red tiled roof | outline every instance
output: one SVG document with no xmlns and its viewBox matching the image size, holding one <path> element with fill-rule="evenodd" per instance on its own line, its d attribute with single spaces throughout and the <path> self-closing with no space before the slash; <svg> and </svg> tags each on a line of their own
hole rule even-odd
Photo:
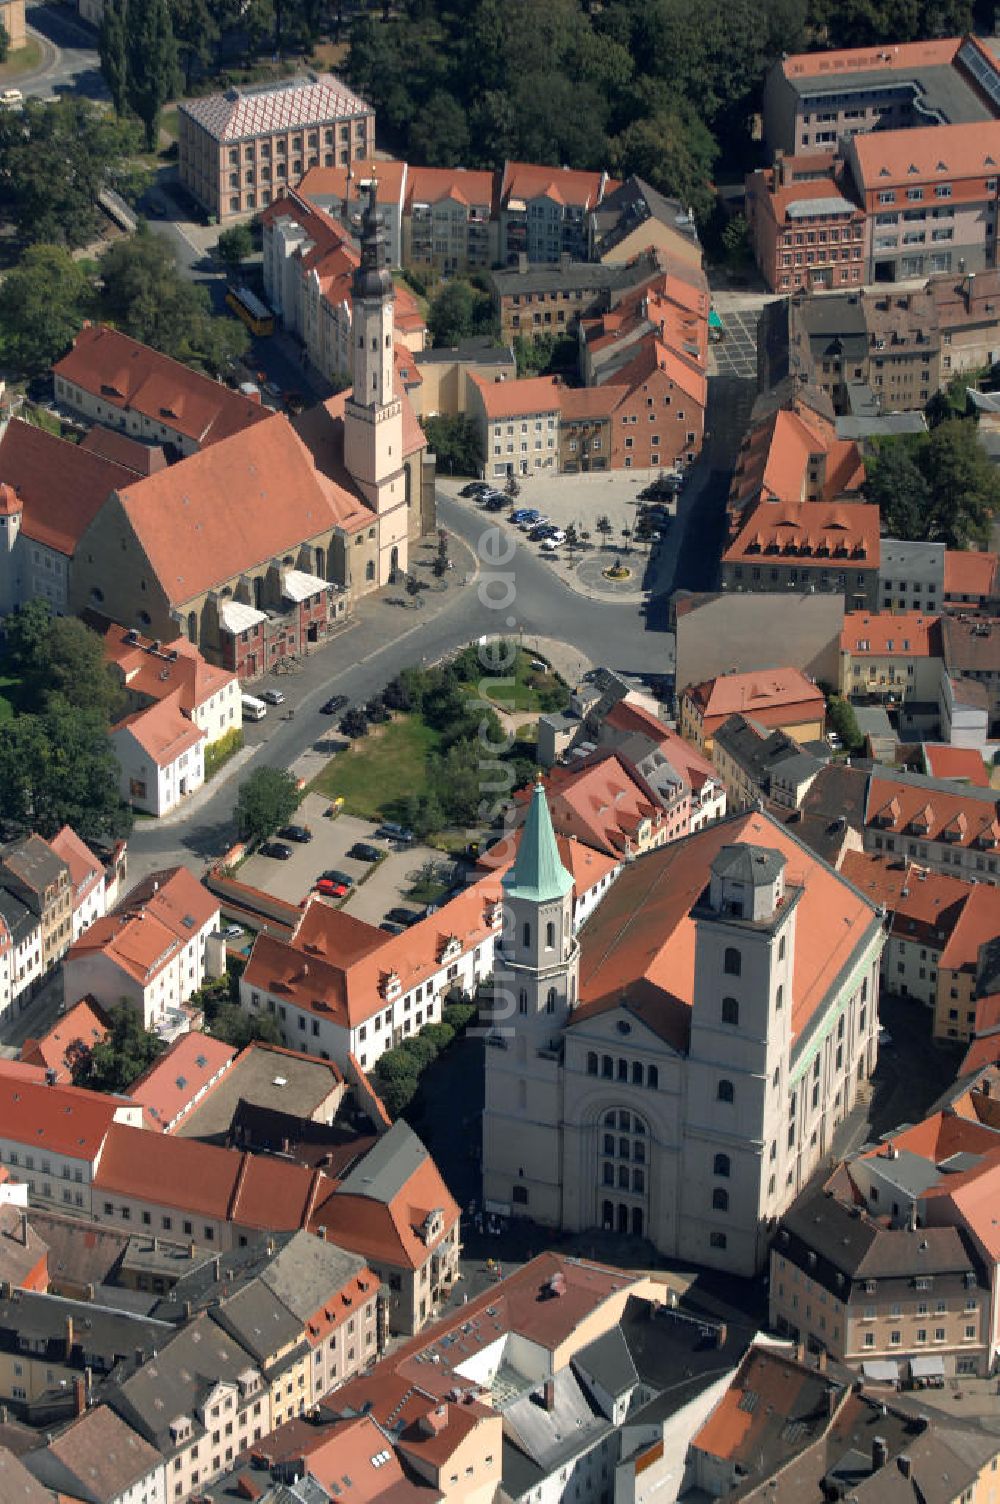
<svg viewBox="0 0 1000 1504">
<path fill-rule="evenodd" d="M 947 65 L 953 62 L 963 39 L 958 37 L 874 46 L 791 54 L 784 57 L 781 66 L 785 77 L 794 83 L 797 78 L 829 75 L 834 78 L 854 72 L 872 72 L 899 71 L 905 74 L 916 68 Z"/>
<path fill-rule="evenodd" d="M 118 722 L 111 730 L 112 738 L 127 730 L 137 743 L 158 766 L 167 767 L 175 763 L 178 757 L 205 739 L 206 733 L 190 721 L 181 710 L 181 692 L 176 688 L 171 694 L 143 709 L 137 711 Z"/>
<path fill-rule="evenodd" d="M 998 555 L 993 552 L 960 551 L 948 549 L 945 553 L 944 574 L 944 597 L 970 597 L 974 600 L 992 596 L 996 590 Z"/>
<path fill-rule="evenodd" d="M 939 949 L 948 941 L 972 889 L 971 885 L 959 878 L 933 872 L 919 865 L 876 854 L 848 851 L 844 855 L 839 868 L 841 876 L 853 883 L 869 900 L 892 912 L 892 931 L 902 939 L 920 940 Z"/>
<path fill-rule="evenodd" d="M 556 839 L 560 862 L 573 878 L 575 894 L 577 900 L 621 865 L 620 857 L 599 850 L 582 841 L 557 834 Z M 518 826 L 480 856 L 477 864 L 501 876 L 513 865 L 523 832 L 523 826 Z"/>
<path fill-rule="evenodd" d="M 0 482 L 14 489 L 23 509 L 22 529 L 26 537 L 71 557 L 82 535 L 111 493 L 134 479 L 132 471 L 15 417 L 0 440 Z"/>
<path fill-rule="evenodd" d="M 52 368 L 54 373 L 121 411 L 132 410 L 206 447 L 257 424 L 270 416 L 264 408 L 223 385 L 105 325 L 86 325 L 81 329 L 70 352 Z"/>
<path fill-rule="evenodd" d="M 979 843 L 985 851 L 1000 844 L 1000 795 L 987 797 L 971 790 L 943 790 L 919 781 L 905 782 L 874 770 L 869 781 L 864 814 L 866 826 L 897 833 L 912 832 L 924 840 L 946 840 L 952 845 L 969 847 Z"/>
<path fill-rule="evenodd" d="M 236 679 L 236 675 L 205 660 L 196 646 L 184 637 L 179 637 L 164 645 L 142 637 L 137 631 L 127 629 L 115 622 L 106 621 L 102 627 L 105 662 L 116 665 L 121 672 L 125 686 L 134 694 L 146 696 L 153 700 L 161 700 L 179 690 L 179 707 L 188 715 Z"/>
<path fill-rule="evenodd" d="M 1000 888 L 990 884 L 978 884 L 971 889 L 938 964 L 940 970 L 964 971 L 975 975 L 981 947 L 1000 936 Z"/>
<path fill-rule="evenodd" d="M 863 132 L 852 137 L 851 149 L 856 155 L 861 187 L 868 191 L 935 180 L 952 183 L 958 178 L 996 176 L 1000 163 L 1000 121 L 990 120 L 971 123 L 943 124 L 898 130 Z"/>
<path fill-rule="evenodd" d="M 209 1082 L 231 1064 L 237 1055 L 236 1048 L 198 1031 L 182 1035 L 129 1087 L 127 1095 L 142 1107 L 152 1126 L 163 1132 L 180 1115 L 190 1108 Z"/>
<path fill-rule="evenodd" d="M 37 1039 L 26 1039 L 19 1054 L 22 1062 L 55 1071 L 59 1082 L 70 1082 L 75 1053 L 80 1045 L 88 1049 L 103 1041 L 109 1032 L 107 1017 L 100 1005 L 93 999 L 88 997 L 81 1000 L 60 1017 L 48 1032 Z"/>
<path fill-rule="evenodd" d="M 895 655 L 914 657 L 939 657 L 941 652 L 939 617 L 935 615 L 929 616 L 919 612 L 878 612 L 854 611 L 845 613 L 840 642 L 841 651 L 855 657 Z"/>
<path fill-rule="evenodd" d="M 180 867 L 152 874 L 132 890 L 113 912 L 95 921 L 74 943 L 67 954 L 66 964 L 71 965 L 74 959 L 100 951 L 116 962 L 124 971 L 144 985 L 186 944 L 208 924 L 218 918 L 218 903 L 185 867 Z"/>
<path fill-rule="evenodd" d="M 677 1048 L 684 1048 L 688 1035 L 691 1008 L 699 1003 L 694 990 L 695 923 L 690 914 L 709 882 L 711 863 L 724 845 L 743 841 L 777 851 L 787 859 L 786 882 L 804 889 L 797 909 L 791 1024 L 793 1038 L 800 1035 L 817 1009 L 823 1005 L 836 978 L 878 921 L 873 905 L 795 839 L 789 830 L 764 813 L 755 812 L 718 822 L 693 835 L 647 853 L 626 867 L 581 932 L 580 994 L 582 1006 L 573 1015 L 578 1021 L 623 1005 Z"/>
<path fill-rule="evenodd" d="M 617 180 L 606 178 L 602 184 L 603 173 L 507 161 L 504 168 L 500 193 L 502 203 L 506 206 L 511 198 L 527 201 L 538 197 L 547 196 L 564 205 L 592 209 L 621 185 Z"/>
<path fill-rule="evenodd" d="M 263 562 L 296 549 L 301 543 L 345 525 L 349 530 L 374 519 L 360 497 L 319 473 L 308 450 L 283 413 L 268 413 L 265 421 L 187 458 L 163 472 L 125 487 L 119 494 L 122 507 L 169 601 L 177 606 Z"/>
<path fill-rule="evenodd" d="M 655 371 L 662 371 L 688 398 L 704 409 L 707 402 L 707 377 L 704 369 L 699 369 L 692 356 L 672 348 L 655 334 L 648 334 L 639 342 L 635 356 L 625 365 L 614 371 L 614 383 L 626 386 L 630 392 L 643 385 Z"/>
<path fill-rule="evenodd" d="M 878 569 L 879 559 L 879 512 L 877 507 L 863 503 L 799 501 L 774 503 L 762 501 L 752 511 L 723 555 L 723 562 L 794 562 L 799 566 L 817 565 L 832 570 Z"/>
<path fill-rule="evenodd" d="M 101 1151 L 121 1103 L 115 1099 L 68 1085 L 49 1085 L 0 1073 L 0 1138 L 33 1146 L 37 1150 L 60 1154 L 70 1158 L 93 1162 Z"/>
<path fill-rule="evenodd" d="M 148 475 L 166 467 L 167 460 L 162 447 L 145 444 L 118 431 L 98 425 L 89 430 L 80 442 L 79 449 L 98 455 L 141 476 Z"/>
<path fill-rule="evenodd" d="M 480 393 L 487 418 L 493 420 L 538 413 L 555 415 L 560 409 L 564 387 L 558 378 L 539 376 L 510 381 L 488 381 L 470 370 L 469 377 Z"/>
<path fill-rule="evenodd" d="M 317 166 L 307 170 L 296 186 L 296 194 L 307 200 L 330 197 L 343 201 L 347 185 L 348 168 L 344 166 L 325 167 Z M 376 202 L 382 205 L 395 205 L 399 203 L 404 179 L 408 174 L 407 164 L 403 161 L 379 158 L 376 165 Z M 352 186 L 351 203 L 360 205 L 360 188 L 371 181 L 371 169 L 368 163 L 355 162 L 350 169 Z"/>
<path fill-rule="evenodd" d="M 434 1161 L 429 1154 L 425 1154 L 415 1171 L 395 1196 L 387 1203 L 341 1190 L 332 1192 L 317 1204 L 310 1223 L 310 1231 L 324 1226 L 331 1240 L 376 1262 L 385 1261 L 397 1266 L 415 1269 L 423 1265 L 432 1251 L 450 1232 L 460 1214 L 458 1206 L 448 1190 Z M 442 1230 L 436 1239 L 425 1242 L 419 1230 L 430 1212 L 439 1209 L 443 1212 Z"/>
<path fill-rule="evenodd" d="M 834 501 L 842 494 L 858 492 L 866 478 L 861 453 L 853 442 L 838 440 L 833 424 L 798 397 L 791 405 L 771 412 L 750 427 L 742 444 L 731 491 L 731 504 L 741 511 L 759 498 L 790 503 L 803 502 L 808 494 L 808 476 L 812 455 L 826 456 L 826 468 L 821 500 Z"/>
<path fill-rule="evenodd" d="M 990 788 L 990 780 L 981 753 L 974 748 L 961 748 L 943 744 L 923 743 L 923 754 L 928 775 L 940 779 L 952 779 L 966 782 L 973 786 Z"/>
<path fill-rule="evenodd" d="M 415 202 L 433 204 L 451 199 L 468 206 L 483 206 L 492 212 L 495 192 L 493 172 L 486 170 L 474 170 L 459 168 L 438 168 L 410 166 L 407 172 L 405 212 L 412 213 Z"/>
<path fill-rule="evenodd" d="M 615 409 L 628 393 L 629 386 L 617 383 L 616 377 L 616 384 L 579 388 L 564 388 L 559 395 L 559 407 L 562 420 L 575 421 L 591 419 L 610 418 Z"/>
<path fill-rule="evenodd" d="M 737 674 L 727 674 L 689 687 L 683 692 L 701 716 L 706 730 L 721 723 L 734 713 L 761 721 L 765 725 L 805 723 L 825 719 L 825 698 L 814 682 L 796 667 L 782 667 Z"/>
<path fill-rule="evenodd" d="M 78 837 L 69 825 L 65 825 L 47 842 L 55 855 L 67 865 L 74 894 L 74 907 L 78 906 L 82 898 L 91 891 L 97 882 L 104 880 L 104 867 L 86 844 Z"/>
<path fill-rule="evenodd" d="M 545 790 L 555 833 L 580 840 L 619 859 L 638 847 L 638 831 L 642 822 L 649 821 L 653 830 L 662 822 L 664 806 L 645 779 L 613 751 L 599 751 L 592 756 L 565 767 L 557 765 L 548 772 Z M 529 788 L 516 796 L 522 809 L 530 797 Z"/>
</svg>

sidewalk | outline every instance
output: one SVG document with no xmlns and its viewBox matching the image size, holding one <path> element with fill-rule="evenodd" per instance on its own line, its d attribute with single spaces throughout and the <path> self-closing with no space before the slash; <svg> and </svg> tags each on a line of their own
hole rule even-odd
<svg viewBox="0 0 1000 1504">
<path fill-rule="evenodd" d="M 225 763 L 214 776 L 167 814 L 160 816 L 150 825 L 156 828 L 169 827 L 187 820 L 215 795 L 226 783 L 250 761 L 264 743 L 256 743 L 242 748 Z"/>
</svg>

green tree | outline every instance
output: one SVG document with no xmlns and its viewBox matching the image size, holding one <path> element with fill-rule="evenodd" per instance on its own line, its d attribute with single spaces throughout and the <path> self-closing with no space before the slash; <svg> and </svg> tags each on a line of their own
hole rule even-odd
<svg viewBox="0 0 1000 1504">
<path fill-rule="evenodd" d="M 888 439 L 877 446 L 866 466 L 865 498 L 878 506 L 882 524 L 889 536 L 910 540 L 919 540 L 927 537 L 931 519 L 931 499 L 930 490 L 919 463 L 917 449 L 904 439 Z"/>
<path fill-rule="evenodd" d="M 98 713 L 68 705 L 60 696 L 50 695 L 43 712 L 18 716 L 0 727 L 0 818 L 23 831 L 33 829 L 48 839 L 68 822 L 84 840 L 106 841 L 128 834 L 133 819 L 120 794 L 120 769 L 107 734 L 107 723 Z"/>
<path fill-rule="evenodd" d="M 475 475 L 479 473 L 483 460 L 481 435 L 477 423 L 465 414 L 452 415 L 440 414 L 421 421 L 431 451 L 436 455 L 438 472 L 461 475 Z"/>
<path fill-rule="evenodd" d="M 249 224 L 241 223 L 224 230 L 219 236 L 215 250 L 215 256 L 230 270 L 238 269 L 242 263 L 252 255 L 254 250 L 253 232 Z"/>
<path fill-rule="evenodd" d="M 435 346 L 447 347 L 455 345 L 472 334 L 475 320 L 476 294 L 468 281 L 454 280 L 442 287 L 432 302 L 428 314 L 428 324 Z"/>
<path fill-rule="evenodd" d="M 833 696 L 828 700 L 827 715 L 831 728 L 839 737 L 844 748 L 848 753 L 855 754 L 863 750 L 864 740 L 853 708 L 847 700 L 837 696 Z"/>
<path fill-rule="evenodd" d="M 961 549 L 973 544 L 984 545 L 988 540 L 991 521 L 1000 513 L 1000 476 L 979 443 L 975 423 L 951 418 L 934 428 L 920 453 L 924 473 L 931 491 L 933 523 L 932 536 L 950 548 Z"/>
<path fill-rule="evenodd" d="M 716 200 L 710 181 L 711 168 L 718 155 L 718 148 L 706 126 L 689 112 L 684 114 L 677 110 L 660 110 L 654 115 L 636 120 L 611 142 L 612 161 L 620 175 L 638 174 L 661 192 L 692 208 L 700 222 L 707 221 Z"/>
<path fill-rule="evenodd" d="M 614 529 L 609 517 L 605 513 L 598 517 L 595 525 L 598 532 L 602 537 L 606 546 L 608 540 L 613 533 Z"/>
<path fill-rule="evenodd" d="M 92 289 L 85 271 L 61 245 L 34 245 L 27 248 L 20 261 L 4 278 L 0 288 L 0 346 L 5 364 L 19 374 L 30 376 L 44 371 L 68 349 L 79 329 L 89 303 Z"/>
<path fill-rule="evenodd" d="M 7 661 L 22 681 L 27 702 L 44 709 L 52 699 L 97 716 L 108 725 L 122 713 L 126 697 L 105 660 L 101 637 L 77 617 L 53 617 L 48 602 L 36 597 L 8 616 L 6 627 Z"/>
<path fill-rule="evenodd" d="M 155 151 L 158 144 L 160 114 L 165 103 L 176 94 L 180 81 L 177 46 L 172 27 L 168 0 L 133 0 L 126 13 L 127 27 L 127 58 L 128 104 L 143 123 L 147 150 Z"/>
<path fill-rule="evenodd" d="M 184 93 L 190 93 L 194 73 L 206 71 L 212 63 L 220 35 L 220 26 L 211 0 L 170 0 L 172 29 L 177 43 L 179 61 L 184 77 Z"/>
<path fill-rule="evenodd" d="M 249 350 L 249 336 L 242 323 L 233 318 L 213 316 L 206 291 L 183 279 L 168 244 L 142 223 L 136 236 L 112 245 L 100 263 L 102 286 L 98 308 L 103 317 L 131 336 L 179 360 L 218 375 L 229 359 L 242 357 Z"/>
<path fill-rule="evenodd" d="M 276 1019 L 269 1013 L 251 1015 L 244 1011 L 238 1003 L 227 1001 L 217 1008 L 207 1030 L 212 1036 L 241 1050 L 256 1040 L 272 1044 L 281 1044 L 281 1035 Z"/>
<path fill-rule="evenodd" d="M 5 25 L 0 21 L 0 63 L 6 62 L 8 58 L 10 50 L 10 35 Z"/>
<path fill-rule="evenodd" d="M 297 808 L 300 796 L 294 777 L 288 771 L 261 766 L 240 783 L 236 802 L 236 822 L 240 838 L 245 841 L 257 843 L 273 835 L 277 829 L 289 821 Z"/>
<path fill-rule="evenodd" d="M 417 113 L 410 132 L 410 151 L 421 162 L 431 166 L 454 167 L 464 165 L 468 160 L 470 141 L 469 127 L 465 111 L 452 95 L 442 90 L 437 90 Z"/>
<path fill-rule="evenodd" d="M 102 111 L 83 98 L 67 97 L 46 104 L 29 98 L 20 112 L 0 111 L 0 210 L 4 219 L 27 244 L 56 243 L 78 248 L 93 239 L 98 225 L 97 197 L 102 188 L 112 187 L 132 201 L 149 176 L 133 162 L 138 141 L 135 126 Z"/>
<path fill-rule="evenodd" d="M 144 1028 L 136 1009 L 125 1001 L 109 1012 L 110 1030 L 105 1040 L 90 1047 L 85 1046 L 76 1052 L 73 1070 L 73 1084 L 94 1091 L 113 1094 L 124 1092 L 152 1065 L 165 1049 L 165 1043 L 153 1032 Z"/>
<path fill-rule="evenodd" d="M 127 0 L 105 0 L 99 32 L 98 48 L 102 73 L 109 90 L 114 108 L 118 115 L 123 115 L 128 107 L 129 93 L 129 81 L 127 35 Z"/>
</svg>

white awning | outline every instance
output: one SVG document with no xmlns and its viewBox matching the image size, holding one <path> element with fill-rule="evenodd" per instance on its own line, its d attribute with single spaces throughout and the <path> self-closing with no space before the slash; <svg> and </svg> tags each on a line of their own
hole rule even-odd
<svg viewBox="0 0 1000 1504">
<path fill-rule="evenodd" d="M 220 622 L 227 631 L 236 634 L 248 630 L 267 619 L 265 613 L 245 603 L 226 599 L 219 607 Z"/>
<path fill-rule="evenodd" d="M 329 582 L 315 575 L 290 568 L 285 574 L 282 584 L 282 595 L 293 602 L 300 602 L 330 589 Z"/>
<path fill-rule="evenodd" d="M 922 1356 L 910 1358 L 910 1367 L 911 1377 L 915 1379 L 920 1378 L 944 1377 L 944 1362 L 940 1356 Z"/>
<path fill-rule="evenodd" d="M 863 1363 L 863 1374 L 866 1379 L 880 1383 L 896 1383 L 899 1379 L 899 1363 L 892 1360 L 870 1360 Z"/>
</svg>

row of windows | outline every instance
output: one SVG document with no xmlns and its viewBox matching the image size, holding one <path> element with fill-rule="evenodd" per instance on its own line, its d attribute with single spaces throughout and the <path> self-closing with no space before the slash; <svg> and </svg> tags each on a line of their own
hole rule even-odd
<svg viewBox="0 0 1000 1504">
<path fill-rule="evenodd" d="M 656 1089 L 658 1088 L 658 1067 L 654 1065 L 645 1066 L 641 1061 L 631 1061 L 631 1071 L 629 1061 L 622 1057 L 615 1058 L 607 1054 L 599 1057 L 596 1052 L 590 1051 L 587 1056 L 587 1074 L 593 1076 L 601 1075 L 605 1079 L 627 1083 L 631 1078 L 631 1084 Z"/>
</svg>

